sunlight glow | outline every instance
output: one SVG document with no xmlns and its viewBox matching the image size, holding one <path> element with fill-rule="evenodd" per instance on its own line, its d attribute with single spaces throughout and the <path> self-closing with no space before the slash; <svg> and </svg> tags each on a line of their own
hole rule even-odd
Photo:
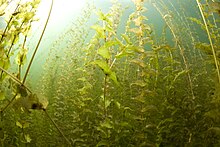
<svg viewBox="0 0 220 147">
<path fill-rule="evenodd" d="M 76 1 L 74 0 L 54 0 L 54 4 L 52 12 L 51 19 L 55 19 L 53 18 L 56 17 L 56 21 L 61 21 L 67 17 L 71 16 L 69 15 L 74 15 L 74 13 L 76 13 L 82 9 L 82 8 L 85 4 L 85 0 Z M 50 7 L 51 1 L 52 0 L 42 0 L 40 5 L 38 11 L 37 15 L 41 18 L 39 19 L 46 17 Z"/>
</svg>

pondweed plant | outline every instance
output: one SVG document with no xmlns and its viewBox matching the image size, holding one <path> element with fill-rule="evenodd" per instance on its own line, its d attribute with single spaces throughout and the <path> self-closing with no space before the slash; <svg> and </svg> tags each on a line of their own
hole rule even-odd
<svg viewBox="0 0 220 147">
<path fill-rule="evenodd" d="M 108 14 L 98 10 L 97 13 L 100 21 L 91 27 L 95 32 L 95 34 L 88 44 L 81 45 L 82 41 L 76 40 L 81 38 L 81 32 L 73 32 L 80 35 L 73 36 L 77 42 L 70 45 L 70 49 L 64 50 L 67 54 L 62 57 L 56 57 L 63 59 L 62 65 L 57 66 L 64 70 L 61 71 L 54 66 L 50 66 L 50 71 L 54 71 L 57 76 L 51 75 L 51 77 L 55 77 L 61 87 L 55 87 L 57 95 L 53 96 L 58 98 L 54 105 L 58 111 L 54 110 L 54 118 L 62 119 L 63 123 L 67 123 L 66 127 L 66 131 L 71 130 L 69 132 L 73 145 L 78 146 L 84 146 L 88 145 L 95 146 L 99 146 L 106 145 L 113 146 L 118 144 L 123 145 L 127 143 L 137 145 L 142 144 L 144 145 L 151 141 L 145 141 L 142 133 L 143 129 L 151 130 L 151 126 L 154 130 L 156 126 L 150 125 L 148 128 L 144 128 L 146 124 L 144 116 L 146 111 L 151 111 L 155 114 L 157 110 L 156 106 L 151 105 L 146 108 L 145 100 L 144 96 L 152 91 L 145 91 L 141 89 L 145 87 L 145 80 L 149 80 L 146 77 L 154 74 L 150 65 L 142 67 L 150 70 L 149 74 L 143 70 L 143 79 L 138 80 L 139 72 L 137 76 L 132 76 L 138 72 L 130 70 L 134 67 L 142 68 L 141 65 L 146 63 L 141 59 L 151 60 L 147 58 L 155 57 L 152 51 L 145 51 L 143 45 L 151 42 L 150 35 L 151 30 L 145 33 L 144 29 L 151 26 L 144 26 L 146 19 L 142 14 L 135 13 L 133 18 L 129 21 L 134 24 L 136 18 L 140 17 L 140 22 L 144 33 L 142 38 L 134 30 L 140 26 L 138 25 L 134 27 L 128 25 L 130 35 L 117 33 L 118 21 L 122 13 L 119 7 L 119 3 L 115 2 Z M 140 39 L 140 42 L 133 43 L 130 38 L 135 39 L 132 35 L 136 35 L 135 37 Z M 137 130 L 132 130 L 133 126 L 139 126 L 138 120 L 143 125 Z M 135 112 L 136 104 L 143 107 L 137 112 Z M 135 94 L 133 88 L 140 89 L 142 92 Z M 43 83 L 50 84 L 50 79 L 45 78 Z M 130 140 L 133 133 L 135 133 L 135 138 Z M 140 61 L 134 59 L 140 55 Z M 132 82 L 128 84 L 129 76 Z M 130 104 L 131 99 L 135 104 Z M 56 58 L 55 57 L 52 53 L 52 58 Z M 83 28 L 80 29 L 84 32 Z M 49 90 L 48 92 L 53 95 Z M 152 115 L 146 115 L 149 117 Z M 153 137 L 150 137 L 153 141 Z M 133 124 L 134 119 L 135 123 Z"/>
<path fill-rule="evenodd" d="M 19 0 L 15 9 L 12 13 L 6 11 L 6 9 L 2 9 L 1 15 L 5 16 L 7 25 L 1 33 L 1 67 L 0 65 L 1 73 L 1 101 L 6 103 L 1 103 L 1 122 L 2 126 L 1 130 L 2 136 L 2 146 L 6 146 L 11 145 L 19 146 L 23 145 L 27 146 L 32 140 L 29 133 L 27 133 L 26 128 L 29 128 L 30 122 L 26 121 L 24 113 L 26 112 L 30 112 L 30 110 L 43 110 L 45 113 L 47 118 L 51 119 L 50 120 L 69 145 L 71 144 L 68 139 L 67 139 L 54 121 L 49 115 L 46 110 L 48 102 L 42 98 L 39 94 L 34 94 L 25 84 L 27 77 L 31 67 L 33 61 L 40 44 L 49 20 L 53 5 L 53 0 L 52 0 L 50 10 L 44 27 L 39 40 L 36 46 L 23 76 L 22 72 L 23 66 L 25 63 L 28 50 L 25 46 L 28 35 L 29 35 L 32 23 L 35 19 L 34 17 L 38 6 L 41 0 L 35 0 L 25 3 Z M 6 126 L 5 117 L 8 117 L 6 113 L 6 109 L 13 104 L 14 106 L 14 114 L 7 114 L 15 118 L 16 122 L 13 123 L 22 130 L 17 131 L 8 132 Z M 14 53 L 17 53 L 15 60 L 17 67 L 13 74 L 12 74 L 6 70 L 11 69 L 10 64 L 14 62 L 12 61 Z M 9 3 L 9 1 L 1 1 L 3 7 Z M 11 138 L 11 136 L 18 136 L 18 138 L 16 139 Z M 13 99 L 7 99 L 12 95 Z M 15 48 L 18 48 L 18 51 L 16 52 Z M 7 134 L 12 133 L 10 136 Z M 2 101 L 6 99 L 8 101 Z M 10 121 L 7 118 L 6 121 Z M 15 114 L 18 113 L 18 115 Z"/>
<path fill-rule="evenodd" d="M 131 8 L 123 7 L 118 1 L 114 0 L 111 7 L 107 12 L 93 6 L 95 4 L 88 3 L 81 16 L 74 22 L 70 29 L 63 33 L 54 43 L 46 60 L 42 76 L 36 89 L 39 93 L 35 95 L 25 82 L 25 73 L 21 73 L 24 64 L 32 64 L 24 62 L 27 50 L 17 52 L 12 48 L 9 55 L 13 58 L 12 53 L 16 54 L 17 67 L 14 74 L 8 71 L 14 71 L 11 66 L 1 66 L 2 77 L 3 83 L 12 88 L 2 87 L 5 97 L 1 105 L 8 109 L 3 109 L 2 126 L 6 123 L 13 129 L 14 134 L 10 132 L 7 126 L 0 131 L 4 136 L 0 138 L 3 145 L 15 144 L 19 145 L 44 146 L 86 146 L 204 146 L 219 146 L 219 92 L 218 74 L 216 70 L 216 62 L 210 61 L 215 58 L 219 65 L 218 52 L 219 40 L 218 29 L 219 17 L 215 12 L 209 13 L 210 1 L 196 1 L 192 7 L 196 12 L 194 16 L 189 13 L 184 1 L 159 0 L 153 1 L 133 0 Z M 144 6 L 149 5 L 158 12 L 164 25 L 162 31 L 154 24 L 150 24 L 151 16 L 147 15 L 150 10 Z M 46 115 L 42 115 L 34 111 L 29 115 L 20 111 L 19 103 L 29 104 L 34 101 L 38 109 L 46 111 Z M 25 97 L 14 101 L 15 111 L 7 106 L 9 97 L 16 93 Z M 42 102 L 38 102 L 40 94 L 49 98 L 50 104 L 47 111 Z M 207 36 L 207 26 L 215 50 L 214 54 Z M 51 127 L 48 122 L 44 122 L 44 117 L 50 119 L 55 124 Z M 123 15 L 129 10 L 129 16 Z M 69 141 L 64 142 L 62 136 Z M 17 41 L 13 46 L 19 46 Z M 33 105 L 28 105 L 27 108 L 32 108 Z M 61 134 L 57 134 L 56 127 Z M 13 94 L 10 89 L 15 89 Z M 14 35 L 11 39 L 13 43 Z M 4 63 L 7 58 L 6 53 Z M 57 128 L 62 125 L 62 129 Z M 203 24 L 206 19 L 206 25 Z"/>
<path fill-rule="evenodd" d="M 134 10 L 127 19 L 125 26 L 121 26 L 123 12 L 119 3 L 115 0 L 109 12 L 105 13 L 100 10 L 95 9 L 98 20 L 90 27 L 86 27 L 93 12 L 90 7 L 84 13 L 81 20 L 77 22 L 67 36 L 63 35 L 55 44 L 56 49 L 65 37 L 71 40 L 67 47 L 62 48 L 61 54 L 52 49 L 43 75 L 42 84 L 38 86 L 53 102 L 53 108 L 50 112 L 55 120 L 59 120 L 65 127 L 64 132 L 71 141 L 73 146 L 204 146 L 218 144 L 218 138 L 213 139 L 212 136 L 218 137 L 217 131 L 218 119 L 214 112 L 218 112 L 217 108 L 218 94 L 213 90 L 214 86 L 214 82 L 210 75 L 214 75 L 213 68 L 205 61 L 208 57 L 201 51 L 197 49 L 204 46 L 200 44 L 210 45 L 200 42 L 200 35 L 196 33 L 197 29 L 193 25 L 201 20 L 197 18 L 193 18 L 187 13 L 182 13 L 188 10 L 184 6 L 182 1 L 175 3 L 171 1 L 157 1 L 145 2 L 141 0 L 134 0 Z M 161 15 L 165 25 L 160 39 L 155 36 L 156 27 L 148 23 L 147 10 L 143 4 L 152 5 Z"/>
</svg>

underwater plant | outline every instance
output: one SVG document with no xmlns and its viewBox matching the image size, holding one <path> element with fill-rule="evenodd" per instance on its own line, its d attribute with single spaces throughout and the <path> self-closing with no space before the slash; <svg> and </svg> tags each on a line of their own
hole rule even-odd
<svg viewBox="0 0 220 147">
<path fill-rule="evenodd" d="M 30 69 L 35 56 L 40 44 L 45 31 L 52 11 L 53 5 L 53 0 L 51 2 L 50 10 L 47 19 L 40 37 L 29 62 L 23 78 L 21 78 L 21 71 L 22 67 L 25 63 L 27 51 L 29 51 L 25 47 L 26 40 L 31 27 L 31 23 L 32 23 L 37 7 L 41 0 L 35 0 L 22 4 L 18 3 L 16 8 L 12 15 L 11 15 L 6 27 L 5 27 L 4 31 L 1 35 L 1 50 L 2 54 L 1 59 L 1 83 L 6 82 L 6 74 L 9 78 L 9 81 L 11 84 L 10 88 L 12 89 L 13 97 L 1 110 L 1 119 L 3 119 L 6 110 L 13 102 L 16 111 L 20 110 L 25 112 L 30 112 L 30 110 L 43 110 L 49 119 L 64 138 L 68 144 L 71 144 L 57 125 L 54 121 L 49 115 L 46 110 L 48 103 L 45 99 L 39 99 L 38 94 L 34 94 L 25 84 Z M 8 72 L 7 69 L 9 68 L 11 52 L 14 45 L 16 45 L 19 39 L 19 35 L 21 32 L 24 36 L 24 40 L 22 46 L 19 46 L 20 49 L 18 53 L 16 58 L 16 62 L 18 66 L 18 73 L 14 75 Z M 29 126 L 25 121 L 21 123 L 17 120 L 16 125 L 22 128 L 22 132 L 24 139 L 24 143 L 30 143 L 31 141 L 29 134 L 25 134 L 23 129 Z M 6 92 L 2 91 L 5 93 L 1 94 L 1 98 L 3 101 Z M 7 36 L 12 37 L 11 42 L 8 41 Z M 5 3 L 9 3 L 6 0 Z M 15 34 L 9 34 L 13 32 Z M 9 50 L 7 47 L 9 44 Z M 29 7 L 30 13 L 28 10 Z M 18 20 L 21 19 L 22 21 Z M 13 29 L 18 29 L 16 30 Z"/>
<path fill-rule="evenodd" d="M 68 134 L 73 145 L 78 146 L 179 146 L 191 146 L 204 144 L 209 145 L 212 141 L 208 135 L 217 130 L 217 128 L 211 127 L 213 123 L 208 116 L 213 118 L 209 112 L 211 97 L 207 94 L 213 89 L 213 79 L 207 75 L 214 75 L 213 70 L 206 61 L 207 57 L 198 48 L 198 44 L 200 37 L 196 32 L 198 31 L 191 20 L 182 1 L 172 2 L 174 1 L 142 1 L 136 0 L 132 8 L 132 12 L 124 18 L 119 2 L 115 1 L 110 9 L 107 13 L 95 9 L 98 20 L 91 27 L 86 27 L 86 23 L 90 19 L 85 15 L 86 21 L 80 22 L 66 38 L 71 38 L 69 46 L 63 47 L 61 42 L 66 35 L 61 35 L 61 39 L 55 43 L 55 49 L 60 43 L 60 54 L 51 49 L 51 57 L 48 57 L 48 64 L 43 75 L 42 89 L 48 89 L 42 91 L 57 100 L 53 102 L 54 110 L 51 111 L 56 119 L 62 120 L 62 124 L 66 124 L 66 134 Z M 148 11 L 144 4 L 152 5 L 161 16 L 161 20 L 165 22 L 160 37 L 156 36 L 158 28 L 148 23 L 151 17 L 147 17 Z M 81 35 L 88 31 L 85 35 Z"/>
<path fill-rule="evenodd" d="M 70 26 L 66 25 L 65 29 L 48 49 L 49 53 L 40 58 L 36 57 L 49 17 L 38 42 L 29 61 L 28 54 L 30 50 L 26 48 L 31 27 L 31 22 L 35 20 L 33 13 L 29 13 L 22 25 L 24 12 L 19 5 L 15 12 L 12 12 L 6 24 L 9 28 L 0 32 L 4 39 L 9 36 L 11 40 L 5 49 L 4 55 L 0 57 L 1 86 L 0 97 L 2 120 L 0 124 L 0 141 L 2 145 L 27 146 L 132 146 L 219 146 L 219 127 L 220 123 L 219 112 L 219 76 L 218 72 L 219 62 L 219 18 L 217 5 L 213 6 L 214 1 L 208 0 L 201 1 L 181 0 L 132 0 L 130 4 L 119 0 L 110 1 L 88 2 L 77 20 L 72 21 Z M 43 69 L 34 74 L 32 62 L 43 59 Z M 30 79 L 30 72 L 34 76 L 40 73 L 39 79 Z M 22 28 L 26 30 L 22 38 L 18 28 Z M 10 29 L 18 29 L 16 33 L 10 35 Z M 102 9 L 102 2 L 111 7 Z M 0 10 L 4 10 L 6 5 L 1 5 Z M 12 59 L 15 60 L 16 66 L 13 66 Z M 4 11 L 0 11 L 0 15 L 5 15 Z M 49 119 L 52 125 L 44 120 Z M 35 7 L 27 12 L 35 11 Z M 215 7 L 214 12 L 209 9 Z M 10 22 L 17 22 L 10 26 Z M 48 101 L 43 99 L 48 97 Z M 12 104 L 13 109 L 9 109 Z M 30 87 L 33 83 L 34 87 Z"/>
</svg>

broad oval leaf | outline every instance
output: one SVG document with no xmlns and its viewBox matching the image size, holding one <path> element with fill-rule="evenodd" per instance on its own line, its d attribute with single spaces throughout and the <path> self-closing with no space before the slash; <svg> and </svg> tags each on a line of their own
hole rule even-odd
<svg viewBox="0 0 220 147">
<path fill-rule="evenodd" d="M 94 60 L 96 61 L 92 62 L 92 64 L 96 64 L 97 65 L 103 70 L 104 74 L 110 75 L 112 71 L 111 70 L 109 66 L 105 61 L 99 60 Z"/>
<path fill-rule="evenodd" d="M 115 72 L 112 72 L 108 64 L 104 61 L 100 60 L 95 60 L 97 61 L 92 62 L 92 64 L 96 64 L 97 65 L 103 70 L 104 74 L 109 76 L 111 80 L 112 79 L 118 86 L 119 84 L 119 83 L 116 76 Z"/>
<path fill-rule="evenodd" d="M 98 54 L 102 56 L 103 58 L 110 59 L 111 55 L 108 48 L 104 45 L 105 46 L 100 47 L 98 50 Z"/>
</svg>

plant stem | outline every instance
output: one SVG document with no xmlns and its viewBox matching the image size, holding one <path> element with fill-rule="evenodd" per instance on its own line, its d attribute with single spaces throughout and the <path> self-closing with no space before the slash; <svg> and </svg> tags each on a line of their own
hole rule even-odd
<svg viewBox="0 0 220 147">
<path fill-rule="evenodd" d="M 47 112 L 46 109 L 43 109 L 43 111 L 44 111 L 46 115 L 50 120 L 56 128 L 58 131 L 63 137 L 67 142 L 70 146 L 71 144 L 71 143 L 66 137 L 63 132 L 62 132 L 58 126 L 50 116 Z"/>
<path fill-rule="evenodd" d="M 107 87 L 107 81 L 108 75 L 105 75 L 104 82 L 104 88 L 103 92 L 104 106 L 104 115 L 106 118 L 107 114 L 106 101 Z"/>
<path fill-rule="evenodd" d="M 17 95 L 17 92 L 14 96 L 6 106 L 1 110 L 0 111 L 2 115 L 3 113 L 8 107 L 15 99 Z"/>
<path fill-rule="evenodd" d="M 50 16 L 52 11 L 53 5 L 53 1 L 55 0 L 52 0 L 50 9 L 46 22 L 44 26 L 44 28 L 42 32 L 39 40 L 32 56 L 28 66 L 22 82 L 23 83 L 25 83 L 26 79 L 28 74 L 33 61 L 35 56 L 40 44 L 45 31 L 48 23 L 49 21 Z"/>
</svg>

